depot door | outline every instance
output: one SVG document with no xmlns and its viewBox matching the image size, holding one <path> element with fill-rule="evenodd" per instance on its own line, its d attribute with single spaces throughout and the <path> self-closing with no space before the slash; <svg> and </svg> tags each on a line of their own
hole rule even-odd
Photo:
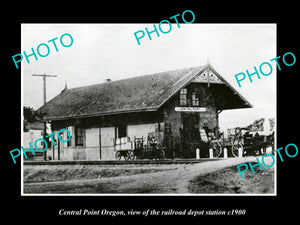
<svg viewBox="0 0 300 225">
<path fill-rule="evenodd" d="M 102 127 L 104 128 L 100 128 L 100 132 L 101 154 L 101 159 L 104 160 L 114 160 L 115 158 L 115 127 Z"/>
<path fill-rule="evenodd" d="M 188 151 L 189 149 L 191 150 L 196 146 L 198 145 L 200 140 L 199 125 L 199 113 L 182 113 L 183 134 L 183 147 L 187 149 Z"/>
</svg>

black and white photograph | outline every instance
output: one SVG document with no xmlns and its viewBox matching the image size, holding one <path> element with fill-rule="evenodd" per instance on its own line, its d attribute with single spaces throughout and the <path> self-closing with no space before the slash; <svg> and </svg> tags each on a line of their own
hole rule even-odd
<svg viewBox="0 0 300 225">
<path fill-rule="evenodd" d="M 276 62 L 270 60 L 276 57 L 276 24 L 188 24 L 183 21 L 179 24 L 167 22 L 158 25 L 148 24 L 22 24 L 22 51 L 27 53 L 26 61 L 22 60 L 23 86 L 23 147 L 26 152 L 22 158 L 22 194 L 75 194 L 194 195 L 276 195 L 276 177 L 274 157 L 276 130 Z M 294 58 L 286 56 L 288 63 Z M 147 33 L 142 39 L 140 34 Z M 36 146 L 39 150 L 31 151 Z"/>
<path fill-rule="evenodd" d="M 297 63 L 297 14 L 293 12 L 297 7 L 287 2 L 269 4 L 265 2 L 242 2 L 234 5 L 227 2 L 198 2 L 197 6 L 179 6 L 177 2 L 156 4 L 152 2 L 123 3 L 115 2 L 113 8 L 106 2 L 65 2 L 51 2 L 25 2 L 4 8 L 8 11 L 3 19 L 4 72 L 2 78 L 2 130 L 3 134 L 2 181 L 4 200 L 3 220 L 13 222 L 19 217 L 23 223 L 38 224 L 44 223 L 67 224 L 198 224 L 254 224 L 297 221 L 298 208 L 299 134 Z"/>
</svg>

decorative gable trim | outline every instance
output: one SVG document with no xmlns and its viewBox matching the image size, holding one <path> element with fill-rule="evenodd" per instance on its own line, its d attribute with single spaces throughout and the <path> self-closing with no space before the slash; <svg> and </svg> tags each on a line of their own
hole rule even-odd
<svg viewBox="0 0 300 225">
<path fill-rule="evenodd" d="M 221 84 L 225 84 L 216 74 L 209 69 L 207 69 L 204 71 L 192 80 L 191 83 L 212 83 Z"/>
</svg>

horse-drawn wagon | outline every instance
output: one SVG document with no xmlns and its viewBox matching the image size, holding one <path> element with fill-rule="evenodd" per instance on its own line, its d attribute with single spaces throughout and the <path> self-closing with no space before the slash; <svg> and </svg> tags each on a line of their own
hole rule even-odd
<svg viewBox="0 0 300 225">
<path fill-rule="evenodd" d="M 232 156 L 239 157 L 239 152 L 240 150 L 243 156 L 252 155 L 256 155 L 265 154 L 268 147 L 272 147 L 274 150 L 274 132 L 267 134 L 260 132 L 252 132 L 247 128 L 241 128 L 237 127 L 237 128 L 231 130 L 227 138 L 224 138 L 224 133 L 217 138 L 209 137 L 209 148 L 213 150 L 213 157 L 219 158 L 223 151 L 225 147 L 230 151 Z"/>
</svg>

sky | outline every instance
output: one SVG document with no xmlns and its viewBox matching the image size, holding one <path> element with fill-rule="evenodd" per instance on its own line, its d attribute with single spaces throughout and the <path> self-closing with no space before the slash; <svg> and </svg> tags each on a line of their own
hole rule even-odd
<svg viewBox="0 0 300 225">
<path fill-rule="evenodd" d="M 159 38 L 155 33 L 151 34 L 152 41 L 146 36 L 140 40 L 141 46 L 137 43 L 134 33 L 140 30 L 153 29 L 153 24 L 40 24 L 22 24 L 21 28 L 22 52 L 31 53 L 31 48 L 37 49 L 38 44 L 48 43 L 50 50 L 49 56 L 39 57 L 37 61 L 31 56 L 29 65 L 24 58 L 22 62 L 22 104 L 37 109 L 43 104 L 43 77 L 35 77 L 31 74 L 42 74 L 57 75 L 56 78 L 47 78 L 47 101 L 59 94 L 65 87 L 72 88 L 94 84 L 101 83 L 106 79 L 117 80 L 149 74 L 203 65 L 209 62 L 222 77 L 254 106 L 250 109 L 224 110 L 219 114 L 220 130 L 238 126 L 247 126 L 257 119 L 262 118 L 274 118 L 276 114 L 276 63 L 269 60 L 276 57 L 276 24 L 204 24 L 196 23 L 186 24 L 182 22 L 179 29 L 173 22 L 171 31 L 166 34 L 160 33 Z M 241 82 L 240 88 L 236 81 L 234 75 L 241 72 L 254 72 L 254 65 L 258 68 L 264 62 L 269 62 L 273 68 L 272 74 L 268 76 L 263 76 L 259 79 L 253 75 L 253 84 L 247 79 Z M 66 33 L 70 34 L 73 38 L 73 44 L 69 47 L 63 47 L 60 43 L 59 38 Z M 48 41 L 56 37 L 57 51 Z M 66 35 L 62 41 L 67 44 L 71 43 Z M 41 52 L 45 54 L 45 48 L 40 47 Z"/>
</svg>

